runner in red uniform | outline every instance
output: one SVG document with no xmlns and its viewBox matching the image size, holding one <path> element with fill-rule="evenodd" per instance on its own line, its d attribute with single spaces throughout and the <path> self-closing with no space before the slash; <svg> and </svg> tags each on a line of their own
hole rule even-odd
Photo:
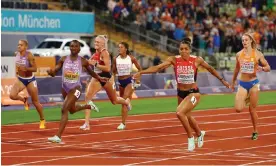
<svg viewBox="0 0 276 166">
<path fill-rule="evenodd" d="M 179 49 L 179 55 L 173 57 L 169 57 L 166 61 L 159 65 L 151 67 L 145 70 L 143 70 L 135 74 L 134 78 L 139 78 L 141 74 L 154 73 L 162 70 L 169 67 L 169 66 L 173 65 L 175 73 L 177 84 L 178 108 L 177 106 L 176 113 L 178 118 L 181 122 L 187 133 L 188 137 L 188 151 L 193 151 L 195 148 L 195 141 L 194 137 L 192 133 L 192 129 L 194 130 L 198 138 L 198 147 L 203 147 L 205 131 L 201 131 L 195 119 L 191 115 L 191 111 L 196 107 L 199 102 L 200 98 L 200 94 L 196 82 L 197 70 L 200 66 L 206 69 L 213 75 L 219 79 L 222 83 L 224 85 L 229 89 L 229 84 L 220 76 L 216 70 L 204 61 L 202 57 L 190 55 L 191 51 L 191 41 L 189 38 L 185 38 L 181 43 Z"/>
<path fill-rule="evenodd" d="M 127 106 L 128 110 L 132 109 L 131 108 L 130 98 L 125 99 L 117 96 L 114 81 L 111 74 L 111 59 L 109 53 L 107 49 L 107 44 L 108 38 L 104 35 L 98 35 L 95 39 L 94 46 L 96 50 L 96 51 L 88 62 L 94 68 L 94 72 L 98 74 L 99 76 L 110 79 L 106 82 L 101 82 L 93 78 L 92 78 L 87 87 L 86 92 L 85 101 L 94 106 L 93 109 L 97 112 L 99 112 L 99 108 L 91 101 L 93 97 L 96 93 L 102 89 L 104 89 L 106 92 L 112 104 L 121 104 Z M 90 130 L 89 119 L 90 121 L 90 114 L 91 110 L 86 110 L 85 115 L 85 123 L 79 128 L 82 130 Z"/>
</svg>

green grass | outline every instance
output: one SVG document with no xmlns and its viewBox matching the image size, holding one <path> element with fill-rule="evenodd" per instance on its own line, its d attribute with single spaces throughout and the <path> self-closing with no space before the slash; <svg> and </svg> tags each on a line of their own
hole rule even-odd
<svg viewBox="0 0 276 166">
<path fill-rule="evenodd" d="M 132 101 L 133 109 L 129 114 L 148 114 L 166 112 L 174 112 L 176 108 L 177 102 L 176 96 L 169 98 L 150 98 L 135 100 Z M 222 95 L 202 95 L 200 104 L 194 110 L 201 110 L 215 108 L 230 107 L 234 107 L 234 94 L 224 94 Z M 23 110 L 16 110 L 12 111 L 2 111 L 2 115 L 1 122 L 2 125 L 9 124 L 24 123 L 37 122 L 39 118 L 36 110 L 25 111 Z M 102 110 L 98 113 L 92 111 L 92 118 L 99 117 L 120 116 L 121 112 L 121 105 L 112 105 L 109 101 L 99 102 L 96 101 L 97 106 Z M 61 114 L 61 110 L 60 106 L 55 108 L 45 108 L 44 110 L 45 116 L 47 121 L 59 121 Z M 259 104 L 276 104 L 276 91 L 272 92 L 261 92 L 260 95 Z M 84 112 L 79 112 L 68 117 L 71 119 L 84 119 Z"/>
</svg>

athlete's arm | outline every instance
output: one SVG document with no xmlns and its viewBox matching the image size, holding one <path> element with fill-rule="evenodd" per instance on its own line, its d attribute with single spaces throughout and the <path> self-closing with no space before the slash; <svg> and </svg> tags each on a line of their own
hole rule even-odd
<svg viewBox="0 0 276 166">
<path fill-rule="evenodd" d="M 34 57 L 32 53 L 29 53 L 28 56 L 28 60 L 31 66 L 32 67 L 26 67 L 26 71 L 35 72 L 37 71 L 37 68 Z"/>
<path fill-rule="evenodd" d="M 221 81 L 222 85 L 223 83 L 228 89 L 230 86 L 228 83 L 228 82 L 225 81 L 223 77 L 221 77 L 217 71 L 205 61 L 204 60 L 202 57 L 197 57 L 196 62 L 199 66 L 201 66 L 207 70 L 214 76 Z"/>
<path fill-rule="evenodd" d="M 264 57 L 264 55 L 262 53 L 258 51 L 259 52 L 257 52 L 259 56 L 259 60 L 261 63 L 263 67 L 262 68 L 263 71 L 266 72 L 270 72 L 271 69 L 270 66 Z"/>
<path fill-rule="evenodd" d="M 206 69 L 207 70 L 218 79 L 221 81 L 223 80 L 223 76 L 222 78 L 217 71 L 205 61 L 204 60 L 203 58 L 198 56 L 196 60 L 196 61 L 198 64 L 200 66 Z"/>
<path fill-rule="evenodd" d="M 95 66 L 96 67 L 105 72 L 110 72 L 111 68 L 110 65 L 111 67 L 110 60 L 110 56 L 108 52 L 107 51 L 103 51 L 101 54 L 102 57 L 105 65 L 101 65 L 96 63 Z"/>
<path fill-rule="evenodd" d="M 117 72 L 116 61 L 116 57 L 113 58 L 112 67 L 112 72 L 114 76 L 114 79 Z"/>
<path fill-rule="evenodd" d="M 170 57 L 168 58 L 167 59 L 167 60 L 160 64 L 156 66 L 153 66 L 147 69 L 141 71 L 138 73 L 142 74 L 155 73 L 164 69 L 167 68 L 173 64 L 174 59 L 173 58 L 175 57 Z"/>
<path fill-rule="evenodd" d="M 132 62 L 138 70 L 139 71 L 143 70 L 142 69 L 136 58 L 134 56 L 130 55 Z"/>
<path fill-rule="evenodd" d="M 90 64 L 89 63 L 86 59 L 82 57 L 81 61 L 82 59 L 82 66 L 86 69 L 88 74 L 89 74 L 96 79 L 100 81 L 104 82 L 108 81 L 108 78 L 103 78 L 101 77 L 97 74 L 90 68 Z"/>
<path fill-rule="evenodd" d="M 130 55 L 132 62 L 138 70 L 139 73 L 142 69 L 136 58 L 134 56 Z M 136 78 L 138 79 L 135 79 L 135 84 L 133 86 L 136 88 L 140 86 L 141 85 L 140 82 L 141 84 L 140 78 Z"/>
<path fill-rule="evenodd" d="M 236 82 L 237 77 L 240 70 L 240 65 L 238 57 L 239 57 L 239 52 L 236 56 L 236 64 L 233 74 L 232 82 L 232 86 L 234 86 Z"/>
<path fill-rule="evenodd" d="M 140 79 L 141 74 L 154 73 L 155 73 L 169 67 L 169 66 L 173 64 L 174 60 L 175 57 L 171 57 L 167 58 L 167 60 L 160 64 L 156 66 L 153 66 L 147 69 L 143 70 L 142 70 L 138 72 L 133 76 L 135 80 L 136 79 Z"/>
<path fill-rule="evenodd" d="M 50 76 L 54 77 L 56 73 L 57 72 L 61 69 L 66 58 L 66 56 L 64 56 L 60 58 L 57 64 L 54 69 L 47 70 L 47 72 Z"/>
</svg>

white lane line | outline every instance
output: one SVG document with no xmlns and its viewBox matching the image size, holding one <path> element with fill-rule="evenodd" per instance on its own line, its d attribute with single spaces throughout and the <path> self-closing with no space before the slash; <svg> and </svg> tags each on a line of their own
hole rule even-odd
<svg viewBox="0 0 276 166">
<path fill-rule="evenodd" d="M 90 135 L 105 134 L 113 133 L 128 132 L 144 130 L 151 129 L 158 129 L 176 127 L 183 126 L 181 125 L 169 125 L 171 126 L 166 126 L 150 128 L 140 128 L 136 129 L 120 130 L 109 131 L 105 132 L 89 133 L 83 133 L 76 135 L 77 134 L 70 135 L 66 135 L 61 138 L 73 137 L 80 136 Z M 204 123 L 198 122 L 200 125 L 205 124 L 215 124 L 227 122 L 239 122 L 244 120 L 246 121 L 250 119 L 237 119 L 233 120 L 228 120 L 209 122 L 202 122 Z M 35 138 L 33 139 L 28 139 L 28 141 L 36 141 L 41 140 L 46 138 Z M 263 117 L 258 119 L 267 119 L 276 118 L 276 116 L 271 116 L 269 117 Z M 16 142 L 22 142 L 21 138 L 19 141 L 17 140 L 12 141 L 8 141 L 9 143 Z M 158 120 L 152 120 L 155 121 L 160 121 Z M 269 124 L 272 125 L 276 125 L 274 124 Z M 166 120 L 165 118 L 164 120 Z M 145 122 L 147 122 L 146 120 Z"/>
<path fill-rule="evenodd" d="M 247 148 L 239 149 L 226 150 L 225 152 L 224 150 L 208 153 L 206 153 L 194 155 L 189 155 L 181 156 L 170 158 L 164 158 L 156 160 L 146 161 L 147 162 L 132 163 L 135 164 L 141 164 L 159 161 L 163 161 L 172 159 L 187 158 L 195 156 L 202 156 L 220 153 L 227 152 L 231 152 L 236 151 L 253 149 L 257 148 L 268 147 L 276 146 L 276 144 L 271 144 L 273 145 L 260 146 Z M 92 154 L 88 154 L 76 156 L 70 156 L 62 158 L 55 159 L 43 160 L 36 161 L 24 163 L 14 164 L 17 165 L 27 165 L 36 163 L 47 162 L 53 161 L 70 159 L 75 158 L 81 158 L 89 156 L 94 156 L 98 155 L 115 153 L 122 152 L 129 152 L 127 151 L 133 152 L 136 150 L 134 149 L 124 149 L 122 150 L 116 150 L 107 152 Z M 242 136 L 238 137 L 233 137 L 221 139 L 211 140 L 204 141 L 207 142 L 215 142 L 225 140 L 231 140 L 236 139 L 247 138 L 250 136 Z M 185 144 L 173 144 L 167 145 L 157 146 L 142 148 L 137 148 L 140 149 L 149 149 L 159 147 L 172 147 L 183 145 L 188 143 L 183 143 Z M 267 134 L 263 134 L 263 136 L 274 135 L 276 134 L 276 133 L 271 133 Z"/>
<path fill-rule="evenodd" d="M 266 160 L 254 162 L 243 164 L 238 166 L 244 166 L 248 165 L 257 164 L 268 162 L 272 162 L 276 161 L 276 159 L 272 159 L 270 160 Z"/>
<path fill-rule="evenodd" d="M 140 137 L 124 139 L 113 140 L 97 142 L 89 143 L 75 144 L 63 145 L 55 144 L 51 144 L 54 146 L 49 147 L 37 148 L 33 148 L 20 150 L 3 152 L 0 154 L 5 154 L 14 153 L 31 151 L 49 149 L 53 149 L 59 147 L 63 148 L 64 147 L 77 147 L 90 148 L 89 145 L 103 144 L 116 142 L 137 140 L 153 138 L 166 137 L 175 136 L 184 135 L 184 133 L 179 133 L 181 134 L 168 134 L 152 136 Z M 222 131 L 237 130 L 248 128 L 252 128 L 251 124 L 250 126 L 242 127 L 229 128 L 210 130 L 206 131 L 209 133 L 213 131 L 216 132 Z M 259 125 L 259 127 L 273 126 L 275 125 Z M 236 138 L 241 138 L 239 137 L 233 137 Z M 228 140 L 226 139 L 220 139 L 223 140 Z M 185 145 L 186 143 L 182 144 Z M 261 134 L 264 135 L 266 134 Z M 249 137 L 248 135 L 247 137 Z"/>
<path fill-rule="evenodd" d="M 270 144 L 272 145 L 258 146 L 246 148 L 237 149 L 225 150 L 213 152 L 200 154 L 188 155 L 189 156 L 184 155 L 186 156 L 180 156 L 169 158 L 160 159 L 148 161 L 142 162 L 133 163 L 125 165 L 126 166 L 142 164 L 144 165 L 145 164 L 151 163 L 164 161 L 171 160 L 181 159 L 186 158 L 184 159 L 197 156 L 204 156 L 214 154 L 218 154 L 228 152 L 233 152 L 237 151 L 246 150 L 262 148 L 272 147 L 276 147 L 276 144 Z M 276 134 L 275 132 L 274 134 Z M 275 158 L 274 160 L 276 160 Z"/>
<path fill-rule="evenodd" d="M 197 113 L 212 111 L 211 112 L 217 111 L 226 110 L 232 109 L 234 112 L 234 108 L 232 107 L 225 107 L 223 108 L 213 108 L 201 110 L 195 110 L 192 112 Z M 153 116 L 167 114 L 175 114 L 175 112 L 165 112 L 161 113 L 154 113 L 148 114 L 130 115 L 129 117 L 149 116 Z M 267 105 L 260 105 L 259 104 L 258 109 L 264 108 L 261 110 L 267 110 L 276 111 L 276 109 L 268 109 L 264 107 L 276 107 L 276 105 L 274 104 L 269 104 Z M 120 118 L 120 116 L 113 116 L 111 117 L 105 117 L 97 118 L 93 118 L 93 120 L 103 120 L 107 119 Z M 1 127 L 11 126 L 26 125 L 26 123 L 18 123 L 16 124 L 1 125 L 3 126 Z M 69 120 L 72 121 L 83 121 L 86 119 L 76 119 L 74 120 Z M 249 113 L 247 112 L 244 112 L 240 113 L 229 113 L 232 114 L 238 114 Z M 59 123 L 59 120 L 55 121 L 50 121 L 54 123 Z M 38 122 L 34 122 L 32 123 L 27 123 L 28 124 L 38 124 Z M 256 111 L 259 112 L 263 112 L 261 111 Z M 226 113 L 225 115 L 227 115 Z"/>
</svg>

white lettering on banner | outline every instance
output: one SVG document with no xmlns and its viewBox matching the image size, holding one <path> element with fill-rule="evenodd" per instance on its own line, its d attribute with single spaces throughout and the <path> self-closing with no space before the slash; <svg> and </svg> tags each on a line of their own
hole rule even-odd
<svg viewBox="0 0 276 166">
<path fill-rule="evenodd" d="M 13 85 L 8 85 L 2 86 L 1 84 L 1 94 L 4 95 L 9 95 Z"/>
<path fill-rule="evenodd" d="M 15 64 L 15 57 L 1 57 L 1 78 L 12 78 L 16 77 Z"/>
<path fill-rule="evenodd" d="M 167 94 L 164 92 L 155 92 L 155 96 L 165 96 Z"/>
<path fill-rule="evenodd" d="M 1 65 L 1 72 L 4 73 L 8 73 L 8 65 Z"/>
<path fill-rule="evenodd" d="M 6 17 L 1 14 L 1 23 L 2 27 L 15 27 L 15 19 L 12 17 Z"/>
<path fill-rule="evenodd" d="M 11 85 L 1 85 L 1 93 L 2 97 L 4 95 L 10 95 L 10 92 L 13 86 L 13 84 L 9 84 Z M 24 94 L 22 91 L 19 93 L 20 95 Z"/>
<path fill-rule="evenodd" d="M 23 15 L 19 14 L 18 17 L 19 20 L 17 21 L 19 22 L 18 26 L 22 28 L 53 28 L 60 28 L 61 26 L 61 24 L 60 19 L 51 19 L 45 16 L 42 18 L 35 18 L 31 15 L 26 15 L 28 14 Z"/>
</svg>

